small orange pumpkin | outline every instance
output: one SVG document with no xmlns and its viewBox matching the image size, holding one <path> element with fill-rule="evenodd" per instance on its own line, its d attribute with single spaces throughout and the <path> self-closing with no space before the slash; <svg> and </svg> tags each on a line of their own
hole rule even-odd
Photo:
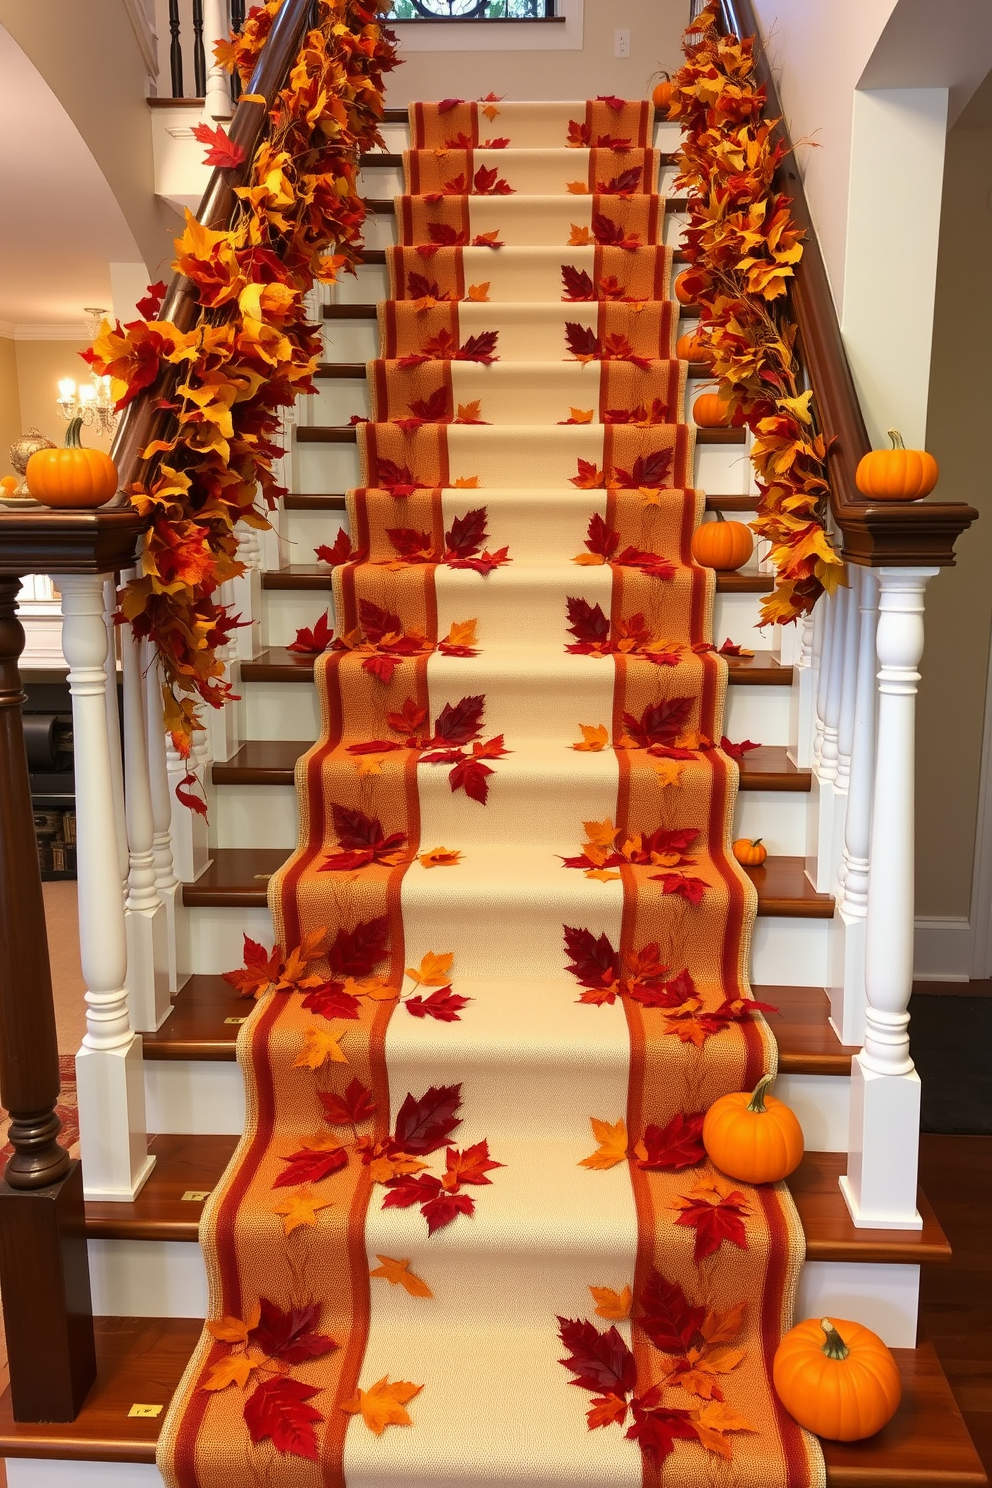
<svg viewBox="0 0 992 1488">
<path fill-rule="evenodd" d="M 875 500 L 910 501 L 921 499 L 930 493 L 937 484 L 939 472 L 936 460 L 926 450 L 906 450 L 900 431 L 888 430 L 892 449 L 872 451 L 863 456 L 856 470 L 856 484 L 862 494 Z"/>
<path fill-rule="evenodd" d="M 694 401 L 692 407 L 693 422 L 700 428 L 714 428 L 729 427 L 731 422 L 731 414 L 729 406 L 717 393 L 701 393 Z"/>
<path fill-rule="evenodd" d="M 693 303 L 693 298 L 690 292 L 687 290 L 685 282 L 689 272 L 688 270 L 682 270 L 675 278 L 673 284 L 673 291 L 678 302 L 682 305 L 688 305 Z"/>
<path fill-rule="evenodd" d="M 784 1335 L 773 1360 L 773 1382 L 782 1404 L 800 1425 L 827 1440 L 858 1441 L 874 1435 L 893 1418 L 901 1399 L 901 1378 L 892 1353 L 875 1333 L 855 1321 L 806 1319 Z"/>
<path fill-rule="evenodd" d="M 741 865 L 749 867 L 760 866 L 767 860 L 767 850 L 761 838 L 757 839 L 739 839 L 734 842 L 732 848 L 734 857 Z"/>
<path fill-rule="evenodd" d="M 26 466 L 25 477 L 29 492 L 34 499 L 51 507 L 89 509 L 101 506 L 111 499 L 117 491 L 118 473 L 112 458 L 100 451 L 82 447 L 80 440 L 81 418 L 73 418 L 67 429 L 64 447 L 39 449 L 32 454 Z"/>
<path fill-rule="evenodd" d="M 767 1093 L 775 1077 L 767 1074 L 758 1084 L 753 1092 L 733 1092 L 717 1099 L 709 1109 L 704 1119 L 702 1137 L 707 1154 L 718 1169 L 730 1178 L 754 1184 L 778 1181 L 793 1172 L 801 1161 L 804 1151 L 804 1136 L 798 1119 L 787 1105 Z"/>
<path fill-rule="evenodd" d="M 667 111 L 673 92 L 673 86 L 668 73 L 663 71 L 661 75 L 661 79 L 655 86 L 652 92 L 652 102 L 657 109 Z"/>
<path fill-rule="evenodd" d="M 749 527 L 744 523 L 725 520 L 721 512 L 717 512 L 715 521 L 702 523 L 694 530 L 691 541 L 691 554 L 695 561 L 702 566 L 721 571 L 732 571 L 740 568 L 750 557 L 753 551 L 753 538 Z"/>
<path fill-rule="evenodd" d="M 713 357 L 713 350 L 706 341 L 702 339 L 698 330 L 686 333 L 679 337 L 676 344 L 676 355 L 681 360 L 700 362 L 710 362 Z"/>
</svg>

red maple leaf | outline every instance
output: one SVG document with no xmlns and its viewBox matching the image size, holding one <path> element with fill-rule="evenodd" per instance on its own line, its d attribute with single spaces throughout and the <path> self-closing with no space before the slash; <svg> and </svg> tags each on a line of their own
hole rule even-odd
<svg viewBox="0 0 992 1488">
<path fill-rule="evenodd" d="M 587 537 L 584 541 L 584 546 L 592 553 L 610 559 L 619 543 L 620 537 L 618 532 L 608 527 L 602 516 L 597 513 L 590 518 L 587 529 Z"/>
<path fill-rule="evenodd" d="M 509 562 L 508 547 L 504 546 L 492 552 L 486 550 L 478 556 L 459 559 L 448 559 L 448 566 L 457 569 L 472 569 L 485 577 L 496 568 Z"/>
<path fill-rule="evenodd" d="M 465 100 L 458 98 L 446 98 L 438 103 L 437 110 L 439 114 L 443 114 L 452 110 Z"/>
<path fill-rule="evenodd" d="M 487 526 L 487 506 L 469 510 L 463 516 L 455 518 L 449 531 L 445 533 L 445 561 L 450 563 L 452 559 L 461 560 L 474 556 L 488 537 Z"/>
<path fill-rule="evenodd" d="M 465 696 L 455 705 L 446 703 L 436 719 L 433 738 L 451 746 L 461 746 L 478 738 L 481 731 L 485 705 L 485 694 Z"/>
<path fill-rule="evenodd" d="M 648 878 L 662 883 L 662 894 L 684 897 L 690 904 L 695 906 L 699 904 L 709 886 L 706 881 L 695 876 L 674 872 L 665 872 L 660 874 L 651 874 Z"/>
<path fill-rule="evenodd" d="M 328 1149 L 313 1149 L 304 1147 L 295 1152 L 279 1159 L 287 1165 L 283 1172 L 273 1181 L 272 1188 L 291 1187 L 310 1182 L 316 1182 L 345 1167 L 348 1161 L 347 1149 L 343 1147 Z"/>
<path fill-rule="evenodd" d="M 397 554 L 406 562 L 435 562 L 438 557 L 432 545 L 433 539 L 429 532 L 408 528 L 386 528 L 386 535 Z"/>
<path fill-rule="evenodd" d="M 585 326 L 577 322 L 566 322 L 565 328 L 567 347 L 572 356 L 578 359 L 597 359 L 601 354 L 600 340 L 594 328 Z"/>
<path fill-rule="evenodd" d="M 585 270 L 580 271 L 574 265 L 561 265 L 561 272 L 564 290 L 563 299 L 567 302 L 578 302 L 591 301 L 596 298 L 593 282 L 589 274 Z"/>
<path fill-rule="evenodd" d="M 147 286 L 146 295 L 136 303 L 136 311 L 146 320 L 155 320 L 159 314 L 163 300 L 167 291 L 167 287 L 164 281 L 159 281 L 153 285 Z"/>
<path fill-rule="evenodd" d="M 624 107 L 624 100 L 614 95 L 597 95 L 597 101 L 603 101 L 611 111 L 620 112 Z"/>
<path fill-rule="evenodd" d="M 499 335 L 499 330 L 492 330 L 478 333 L 468 338 L 458 349 L 454 354 L 454 359 L 477 361 L 488 365 L 498 358 L 494 355 Z"/>
<path fill-rule="evenodd" d="M 720 746 L 732 759 L 739 760 L 748 752 L 761 747 L 758 743 L 746 739 L 738 743 L 733 743 L 725 736 L 720 739 Z"/>
<path fill-rule="evenodd" d="M 483 1139 L 463 1150 L 448 1147 L 446 1154 L 446 1170 L 441 1180 L 443 1188 L 450 1193 L 456 1191 L 461 1184 L 490 1185 L 492 1180 L 487 1176 L 488 1172 L 506 1166 L 490 1157 L 487 1140 Z"/>
<path fill-rule="evenodd" d="M 453 993 L 450 986 L 437 988 L 427 998 L 420 994 L 405 999 L 404 1005 L 408 1013 L 419 1018 L 429 1017 L 443 1022 L 460 1021 L 460 1013 L 470 999 Z"/>
<path fill-rule="evenodd" d="M 288 1364 L 297 1364 L 321 1357 L 336 1349 L 338 1345 L 330 1336 L 313 1331 L 320 1315 L 320 1304 L 316 1302 L 304 1308 L 294 1308 L 284 1311 L 271 1301 L 261 1296 L 259 1300 L 260 1315 L 258 1324 L 248 1332 L 248 1343 L 257 1347 L 271 1358 L 278 1359 Z"/>
<path fill-rule="evenodd" d="M 385 1186 L 388 1191 L 383 1200 L 382 1208 L 409 1208 L 416 1204 L 426 1202 L 437 1195 L 441 1190 L 440 1179 L 429 1174 L 399 1175 L 388 1180 Z"/>
<path fill-rule="evenodd" d="M 706 1306 L 691 1306 L 680 1284 L 664 1277 L 653 1268 L 640 1299 L 639 1325 L 654 1345 L 663 1352 L 677 1355 L 685 1353 L 706 1315 Z"/>
<path fill-rule="evenodd" d="M 610 624 L 600 605 L 591 606 L 583 597 L 567 597 L 568 631 L 581 644 L 603 645 L 609 641 Z"/>
<path fill-rule="evenodd" d="M 694 1258 L 697 1262 L 716 1252 L 725 1240 L 742 1249 L 748 1249 L 748 1244 L 743 1219 L 750 1211 L 746 1206 L 744 1193 L 735 1189 L 725 1195 L 707 1186 L 707 1192 L 714 1194 L 712 1203 L 704 1193 L 682 1196 L 677 1202 L 683 1209 L 675 1221 L 676 1225 L 695 1228 Z"/>
<path fill-rule="evenodd" d="M 376 1106 L 370 1090 L 356 1076 L 350 1082 L 342 1095 L 323 1091 L 318 1092 L 325 1121 L 332 1125 L 356 1126 L 370 1119 L 375 1114 Z"/>
<path fill-rule="evenodd" d="M 591 220 L 591 231 L 597 243 L 631 250 L 641 246 L 640 234 L 636 233 L 627 234 L 621 226 L 603 213 L 595 212 Z"/>
<path fill-rule="evenodd" d="M 474 1214 L 474 1198 L 467 1194 L 452 1194 L 440 1192 L 422 1204 L 421 1211 L 428 1224 L 428 1236 L 449 1225 L 459 1214 Z"/>
<path fill-rule="evenodd" d="M 614 1002 L 617 994 L 621 958 L 604 932 L 597 937 L 589 929 L 563 925 L 566 953 L 569 958 L 568 972 L 574 976 L 581 986 L 602 995 L 595 998 L 580 997 L 578 1001 Z"/>
<path fill-rule="evenodd" d="M 692 696 L 664 699 L 645 708 L 639 720 L 627 711 L 623 715 L 623 722 L 627 735 L 640 747 L 646 748 L 656 744 L 668 744 L 674 741 L 690 717 L 695 701 Z"/>
<path fill-rule="evenodd" d="M 634 489 L 642 487 L 657 488 L 669 477 L 674 451 L 670 448 L 657 450 L 646 456 L 638 456 L 629 471 L 615 466 L 611 483 L 624 488 Z"/>
<path fill-rule="evenodd" d="M 204 164 L 220 168 L 234 168 L 245 162 L 246 157 L 245 152 L 241 145 L 232 141 L 220 124 L 214 130 L 204 123 L 192 126 L 192 134 L 198 141 L 209 146 L 203 160 Z"/>
<path fill-rule="evenodd" d="M 407 697 L 404 701 L 401 710 L 388 712 L 386 716 L 386 721 L 389 727 L 399 733 L 409 737 L 414 735 L 427 719 L 427 709 L 416 703 L 414 697 Z"/>
<path fill-rule="evenodd" d="M 483 805 L 488 801 L 488 777 L 494 773 L 491 767 L 482 762 L 478 757 L 469 757 L 455 764 L 449 775 L 449 781 L 453 792 L 459 789 L 464 789 L 467 796 Z"/>
<path fill-rule="evenodd" d="M 582 1319 L 571 1320 L 558 1316 L 559 1335 L 569 1354 L 568 1358 L 558 1361 L 576 1377 L 571 1383 L 595 1393 L 608 1393 L 625 1397 L 634 1389 L 636 1382 L 636 1366 L 633 1353 L 614 1325 L 601 1332 L 594 1324 Z"/>
<path fill-rule="evenodd" d="M 349 561 L 354 562 L 361 562 L 367 554 L 367 548 L 357 549 L 352 547 L 351 538 L 344 528 L 340 528 L 337 534 L 334 543 L 330 546 L 323 544 L 315 548 L 315 554 L 318 559 L 332 566 L 336 566 Z"/>
<path fill-rule="evenodd" d="M 359 922 L 352 930 L 339 929 L 333 942 L 328 949 L 327 958 L 332 974 L 357 978 L 369 976 L 377 964 L 386 956 L 389 942 L 389 917 L 385 915 L 366 921 Z"/>
<path fill-rule="evenodd" d="M 498 167 L 486 167 L 480 165 L 473 179 L 472 188 L 474 193 L 484 195 L 499 195 L 514 194 L 514 190 L 506 180 L 498 177 Z"/>
<path fill-rule="evenodd" d="M 316 1461 L 318 1454 L 313 1425 L 326 1419 L 320 1412 L 306 1402 L 321 1389 L 281 1375 L 262 1381 L 244 1403 L 243 1413 L 253 1445 L 269 1437 L 278 1452 Z"/>
<path fill-rule="evenodd" d="M 633 167 L 612 178 L 607 182 L 597 182 L 596 190 L 597 194 L 615 195 L 629 195 L 637 192 L 641 181 L 642 173 L 640 167 Z"/>
<path fill-rule="evenodd" d="M 459 230 L 449 224 L 443 223 L 428 224 L 428 234 L 430 242 L 437 246 L 453 246 L 464 245 L 468 239 L 465 230 Z"/>
<path fill-rule="evenodd" d="M 415 271 L 409 271 L 407 281 L 407 297 L 411 299 L 421 299 L 428 298 L 436 300 L 442 300 L 448 297 L 441 293 L 438 283 Z"/>
<path fill-rule="evenodd" d="M 702 1129 L 705 1112 L 684 1113 L 678 1111 L 663 1129 L 653 1122 L 645 1127 L 642 1139 L 644 1156 L 637 1155 L 635 1161 L 640 1168 L 652 1170 L 678 1170 L 704 1162 L 706 1154 L 702 1141 Z"/>
<path fill-rule="evenodd" d="M 294 642 L 290 643 L 286 650 L 302 654 L 319 654 L 325 651 L 333 639 L 334 633 L 329 623 L 329 612 L 325 610 L 323 614 L 312 627 L 301 627 L 297 630 Z"/>
<path fill-rule="evenodd" d="M 692 1422 L 692 1412 L 686 1409 L 660 1407 L 650 1408 L 647 1402 L 661 1400 L 661 1391 L 657 1386 L 642 1397 L 631 1402 L 633 1422 L 624 1435 L 629 1439 L 637 1441 L 645 1458 L 657 1466 L 672 1452 L 675 1439 L 694 1440 L 699 1438 Z"/>
<path fill-rule="evenodd" d="M 580 148 L 589 148 L 591 140 L 591 126 L 587 123 L 574 120 L 568 120 L 568 128 L 567 141 L 569 146 Z"/>
<path fill-rule="evenodd" d="M 397 1114 L 394 1131 L 394 1138 L 402 1150 L 416 1156 L 429 1153 L 444 1145 L 453 1130 L 460 1124 L 461 1118 L 457 1113 L 461 1102 L 461 1083 L 449 1086 L 432 1086 L 419 1099 L 408 1093 Z"/>
<path fill-rule="evenodd" d="M 629 546 L 613 557 L 612 562 L 622 567 L 632 567 L 640 569 L 646 575 L 664 580 L 673 578 L 677 570 L 674 564 L 660 555 Z"/>
<path fill-rule="evenodd" d="M 599 470 L 595 463 L 578 457 L 577 462 L 577 476 L 570 478 L 570 483 L 581 489 L 596 489 L 603 488 L 606 483 L 605 474 Z"/>
<path fill-rule="evenodd" d="M 412 402 L 408 405 L 415 418 L 427 422 L 442 422 L 449 421 L 451 417 L 448 389 L 442 386 L 434 391 L 428 399 L 420 399 Z"/>
<path fill-rule="evenodd" d="M 411 495 L 415 489 L 424 489 L 423 483 L 416 479 L 408 466 L 401 466 L 387 458 L 379 457 L 376 462 L 375 477 L 379 488 L 389 490 L 397 498 Z"/>
</svg>

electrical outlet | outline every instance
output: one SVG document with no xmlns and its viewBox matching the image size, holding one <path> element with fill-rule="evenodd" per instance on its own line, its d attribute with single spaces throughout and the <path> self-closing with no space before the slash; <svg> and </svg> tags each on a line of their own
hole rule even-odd
<svg viewBox="0 0 992 1488">
<path fill-rule="evenodd" d="M 616 29 L 614 33 L 614 54 L 615 58 L 629 58 L 631 53 L 631 33 L 629 29 Z"/>
</svg>

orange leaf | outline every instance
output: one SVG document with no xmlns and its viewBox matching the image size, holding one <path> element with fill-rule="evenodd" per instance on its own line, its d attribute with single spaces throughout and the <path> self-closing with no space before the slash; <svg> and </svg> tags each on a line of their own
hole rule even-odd
<svg viewBox="0 0 992 1488">
<path fill-rule="evenodd" d="M 652 763 L 658 784 L 662 788 L 673 785 L 678 786 L 681 782 L 681 777 L 683 766 L 681 762 L 667 759 L 652 760 Z"/>
<path fill-rule="evenodd" d="M 298 1227 L 315 1227 L 317 1223 L 317 1215 L 319 1211 L 332 1205 L 332 1201 L 322 1199 L 310 1189 L 302 1189 L 287 1196 L 274 1206 L 271 1212 L 283 1218 L 284 1234 L 288 1236 Z"/>
<path fill-rule="evenodd" d="M 456 416 L 458 421 L 469 422 L 479 422 L 481 413 L 481 398 L 466 404 L 458 404 Z"/>
<path fill-rule="evenodd" d="M 566 183 L 566 188 L 568 193 L 578 195 L 589 194 L 589 189 L 587 183 L 583 181 L 574 181 Z"/>
<path fill-rule="evenodd" d="M 627 1155 L 627 1130 L 623 1117 L 614 1125 L 590 1116 L 593 1133 L 600 1145 L 594 1153 L 580 1161 L 578 1165 L 597 1170 L 603 1170 L 611 1168 L 624 1160 Z"/>
<path fill-rule="evenodd" d="M 477 475 L 470 477 L 459 477 L 453 483 L 453 489 L 474 489 L 479 488 L 480 479 Z"/>
<path fill-rule="evenodd" d="M 618 830 L 611 819 L 607 818 L 601 822 L 595 821 L 583 821 L 583 826 L 591 843 L 606 850 L 612 848 Z"/>
<path fill-rule="evenodd" d="M 425 1282 L 409 1270 L 409 1259 L 398 1260 L 377 1254 L 376 1258 L 381 1264 L 370 1271 L 370 1276 L 384 1278 L 392 1285 L 400 1285 L 412 1296 L 431 1298 L 433 1294 Z"/>
<path fill-rule="evenodd" d="M 253 1370 L 258 1365 L 244 1354 L 231 1354 L 221 1359 L 213 1366 L 210 1375 L 201 1387 L 206 1391 L 219 1391 L 234 1383 L 243 1389 L 246 1385 Z"/>
<path fill-rule="evenodd" d="M 467 298 L 471 301 L 480 302 L 488 302 L 491 281 L 486 281 L 479 284 L 469 286 Z"/>
<path fill-rule="evenodd" d="M 367 1390 L 358 1390 L 355 1396 L 341 1405 L 341 1409 L 351 1414 L 361 1413 L 366 1425 L 377 1435 L 381 1435 L 388 1424 L 412 1425 L 411 1419 L 404 1406 L 421 1391 L 423 1386 L 404 1381 L 388 1383 L 388 1373 Z"/>
<path fill-rule="evenodd" d="M 584 875 L 586 878 L 604 882 L 615 881 L 621 879 L 621 875 L 618 871 L 598 868 L 585 870 Z"/>
<path fill-rule="evenodd" d="M 382 775 L 382 766 L 380 761 L 372 755 L 358 755 L 355 760 L 358 776 L 362 778 L 375 775 Z"/>
<path fill-rule="evenodd" d="M 454 959 L 454 952 L 436 954 L 428 951 L 422 959 L 419 968 L 406 967 L 406 974 L 416 983 L 427 986 L 438 986 L 447 985 L 450 980 L 448 975 Z"/>
<path fill-rule="evenodd" d="M 592 423 L 594 415 L 594 409 L 582 410 L 574 407 L 570 407 L 570 414 L 572 421 L 576 424 L 587 424 Z"/>
<path fill-rule="evenodd" d="M 490 103 L 489 105 L 481 110 L 481 113 L 491 122 L 498 116 L 500 111 Z"/>
<path fill-rule="evenodd" d="M 725 1433 L 733 1431 L 751 1431 L 756 1430 L 748 1420 L 723 1402 L 712 1401 L 692 1415 L 692 1424 L 702 1445 L 711 1451 L 728 1460 L 732 1457 L 731 1444 L 725 1440 Z"/>
<path fill-rule="evenodd" d="M 568 246 L 587 246 L 593 242 L 590 230 L 587 226 L 579 226 L 575 224 L 570 224 L 570 234 L 568 241 Z"/>
<path fill-rule="evenodd" d="M 343 1028 L 335 1031 L 314 1027 L 305 1031 L 303 1047 L 294 1062 L 293 1068 L 305 1068 L 315 1070 L 321 1067 L 327 1062 L 348 1063 L 348 1059 L 339 1046 L 340 1042 L 347 1030 Z"/>
<path fill-rule="evenodd" d="M 213 1337 L 219 1341 L 235 1345 L 246 1343 L 248 1334 L 258 1323 L 261 1309 L 257 1306 L 248 1322 L 230 1316 L 226 1316 L 219 1320 L 208 1320 L 206 1324 L 208 1330 Z"/>
<path fill-rule="evenodd" d="M 736 1338 L 742 1325 L 747 1303 L 742 1301 L 734 1307 L 724 1312 L 709 1311 L 700 1329 L 701 1335 L 708 1343 L 713 1344 L 729 1342 Z"/>
<path fill-rule="evenodd" d="M 460 646 L 473 647 L 477 645 L 476 627 L 477 619 L 473 619 L 460 622 L 452 622 L 446 639 L 449 644 Z"/>
<path fill-rule="evenodd" d="M 602 1397 L 594 1397 L 587 1411 L 587 1423 L 590 1430 L 600 1427 L 623 1422 L 626 1418 L 628 1406 L 624 1398 L 612 1393 Z"/>
<path fill-rule="evenodd" d="M 460 862 L 462 855 L 460 851 L 453 851 L 441 846 L 418 854 L 419 861 L 425 869 L 441 866 L 455 866 Z"/>
<path fill-rule="evenodd" d="M 601 554 L 585 551 L 573 557 L 571 561 L 582 566 L 603 566 L 606 562 L 606 558 Z"/>
<path fill-rule="evenodd" d="M 582 740 L 570 746 L 575 750 L 581 752 L 600 752 L 609 745 L 609 729 L 604 725 L 593 726 L 580 724 L 580 730 L 583 736 Z"/>
<path fill-rule="evenodd" d="M 632 1305 L 632 1291 L 628 1284 L 619 1293 L 607 1287 L 590 1286 L 589 1290 L 597 1304 L 595 1310 L 596 1315 L 612 1320 L 624 1320 L 630 1317 Z"/>
</svg>

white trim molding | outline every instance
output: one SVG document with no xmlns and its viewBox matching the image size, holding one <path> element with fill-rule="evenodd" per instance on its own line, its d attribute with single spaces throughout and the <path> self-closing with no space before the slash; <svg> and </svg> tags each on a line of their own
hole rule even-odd
<svg viewBox="0 0 992 1488">
<path fill-rule="evenodd" d="M 18 324 L 11 327 L 13 339 L 17 341 L 76 341 L 87 344 L 91 339 L 86 321 L 71 323 L 28 323 Z"/>
<path fill-rule="evenodd" d="M 942 981 L 967 982 L 974 973 L 972 969 L 974 936 L 971 921 L 965 917 L 918 917 L 915 922 L 914 965 L 914 979 L 920 981 Z"/>
<path fill-rule="evenodd" d="M 150 86 L 151 97 L 156 93 L 159 71 L 158 36 L 155 26 L 153 0 L 123 0 L 123 7 L 127 15 L 141 52 Z"/>
</svg>

